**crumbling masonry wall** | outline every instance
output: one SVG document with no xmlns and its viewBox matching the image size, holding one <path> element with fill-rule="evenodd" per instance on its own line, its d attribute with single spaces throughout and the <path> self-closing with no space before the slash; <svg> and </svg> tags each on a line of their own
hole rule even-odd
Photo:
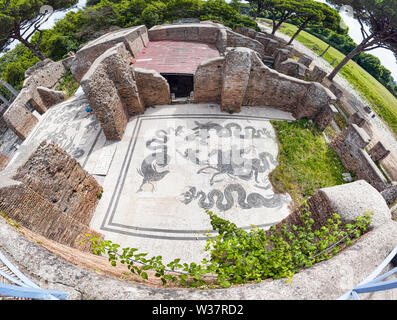
<svg viewBox="0 0 397 320">
<path fill-rule="evenodd" d="M 62 92 L 53 90 L 65 71 L 62 62 L 55 62 L 49 59 L 45 59 L 25 71 L 25 79 L 22 89 L 16 98 L 4 114 L 3 117 L 8 127 L 20 138 L 24 140 L 32 130 L 39 120 L 31 113 L 30 108 L 34 109 L 40 114 L 45 113 L 49 107 L 64 100 L 64 96 Z"/>
<path fill-rule="evenodd" d="M 386 179 L 364 148 L 370 143 L 370 138 L 366 132 L 361 128 L 354 124 L 351 124 L 346 128 L 331 142 L 331 146 L 338 154 L 342 161 L 342 162 L 346 169 L 351 171 L 355 174 L 357 179 L 362 179 L 368 182 L 380 192 L 386 189 L 389 185 Z"/>
<path fill-rule="evenodd" d="M 351 183 L 319 189 L 316 193 L 307 200 L 307 203 L 302 205 L 296 209 L 287 217 L 281 221 L 276 225 L 276 229 L 280 230 L 283 224 L 300 226 L 304 226 L 301 216 L 304 212 L 310 211 L 310 216 L 314 221 L 313 229 L 319 228 L 327 223 L 327 219 L 332 218 L 334 213 L 339 214 L 343 223 L 353 223 L 356 218 L 367 213 L 372 213 L 371 222 L 371 228 L 379 226 L 391 220 L 391 213 L 385 200 L 379 192 L 365 180 L 358 180 Z"/>
<path fill-rule="evenodd" d="M 106 34 L 86 44 L 84 47 L 77 51 L 71 65 L 70 69 L 76 81 L 80 83 L 85 74 L 86 74 L 96 59 L 109 49 L 119 43 L 123 43 L 129 54 L 129 58 L 135 57 L 146 45 L 149 41 L 147 28 L 143 25 L 125 29 L 117 30 Z"/>
<path fill-rule="evenodd" d="M 92 215 L 99 200 L 97 194 L 101 193 L 102 189 L 95 179 L 82 169 L 79 163 L 56 145 L 43 142 L 28 158 L 24 164 L 17 168 L 8 168 L 0 174 L 0 211 L 23 226 L 52 240 L 87 252 L 90 247 L 89 243 L 80 244 L 86 234 L 90 234 L 102 237 L 101 235 L 88 227 Z"/>
<path fill-rule="evenodd" d="M 140 98 L 132 70 L 127 61 L 129 54 L 122 42 L 104 52 L 101 56 L 97 58 L 82 80 L 81 85 L 93 109 L 107 139 L 112 140 L 121 140 L 129 117 L 144 112 L 144 107 Z"/>
<path fill-rule="evenodd" d="M 220 103 L 222 110 L 232 112 L 239 112 L 242 106 L 266 106 L 278 108 L 284 111 L 291 112 L 295 118 L 299 119 L 305 117 L 315 120 L 322 130 L 331 122 L 337 111 L 332 105 L 337 99 L 330 91 L 318 83 L 305 81 L 287 76 L 265 66 L 256 52 L 247 48 L 233 48 L 223 57 L 206 61 L 199 65 L 195 75 L 194 88 L 194 96 L 195 102 Z"/>
</svg>

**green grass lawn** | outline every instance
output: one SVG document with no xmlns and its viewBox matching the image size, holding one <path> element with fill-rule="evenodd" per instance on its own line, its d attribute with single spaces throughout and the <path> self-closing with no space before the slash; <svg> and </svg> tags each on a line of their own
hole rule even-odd
<svg viewBox="0 0 397 320">
<path fill-rule="evenodd" d="M 270 175 L 270 179 L 273 185 L 278 192 L 288 192 L 294 201 L 295 205 L 299 205 L 306 199 L 312 195 L 320 188 L 333 186 L 343 184 L 342 173 L 347 172 L 336 153 L 325 141 L 321 132 L 316 125 L 308 120 L 305 119 L 293 122 L 281 121 L 273 121 L 271 122 L 276 132 L 279 142 L 279 165 Z"/>
<path fill-rule="evenodd" d="M 339 73 L 342 76 L 359 92 L 371 103 L 371 106 L 378 116 L 382 118 L 388 125 L 397 138 L 397 98 L 392 95 L 385 87 L 355 62 L 351 60 L 343 67 Z M 328 44 L 314 36 L 304 31 L 302 31 L 294 41 L 298 41 L 319 55 L 328 47 Z M 322 58 L 331 64 L 336 58 L 338 64 L 345 56 L 341 52 L 332 47 L 331 47 Z M 293 35 L 298 28 L 292 24 L 284 23 L 282 28 L 279 29 L 279 31 L 289 36 Z"/>
</svg>

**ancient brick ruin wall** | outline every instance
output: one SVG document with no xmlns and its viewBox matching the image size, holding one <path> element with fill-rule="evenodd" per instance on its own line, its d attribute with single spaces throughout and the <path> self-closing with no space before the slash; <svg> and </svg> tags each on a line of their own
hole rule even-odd
<svg viewBox="0 0 397 320">
<path fill-rule="evenodd" d="M 82 79 L 96 59 L 109 49 L 122 42 L 129 53 L 129 58 L 136 56 L 146 45 L 149 41 L 147 28 L 144 25 L 115 31 L 106 34 L 90 42 L 78 51 L 76 53 L 71 65 L 70 69 L 76 81 L 80 83 Z"/>
<path fill-rule="evenodd" d="M 381 141 L 378 141 L 368 152 L 373 160 L 375 161 L 379 161 L 384 159 L 385 158 L 390 154 L 390 150 L 389 150 L 383 145 Z"/>
<path fill-rule="evenodd" d="M 241 47 L 248 48 L 257 52 L 261 57 L 264 55 L 265 49 L 264 45 L 258 41 L 242 35 L 233 31 L 229 29 L 226 29 L 227 35 L 227 47 Z"/>
<path fill-rule="evenodd" d="M 86 234 L 90 234 L 94 236 L 98 236 L 103 239 L 101 234 L 91 229 L 86 225 L 82 224 L 63 212 L 30 188 L 22 184 L 4 188 L 0 188 L 0 211 L 10 218 L 34 232 L 44 236 L 49 239 L 57 242 L 80 250 L 90 252 L 90 242 L 85 242 L 82 246 L 81 242 L 84 238 Z"/>
<path fill-rule="evenodd" d="M 171 101 L 170 87 L 166 79 L 157 72 L 153 70 L 148 70 L 140 68 L 133 68 L 133 73 L 134 73 L 138 90 L 142 103 L 145 107 L 149 107 L 154 105 L 158 105 L 169 104 Z"/>
<path fill-rule="evenodd" d="M 221 104 L 221 96 L 223 80 L 223 69 L 225 58 L 223 57 L 218 57 L 216 58 L 210 59 L 202 63 L 198 68 L 194 76 L 194 99 L 196 103 L 202 103 L 211 102 Z"/>
<path fill-rule="evenodd" d="M 381 194 L 385 200 L 388 205 L 390 205 L 394 204 L 397 199 L 397 183 L 395 182 L 390 186 L 381 192 Z"/>
<path fill-rule="evenodd" d="M 4 120 L 9 128 L 21 139 L 25 139 L 35 126 L 38 120 L 28 108 L 28 104 L 36 110 L 39 114 L 45 113 L 49 107 L 64 100 L 64 96 L 62 92 L 53 90 L 66 70 L 61 62 L 54 62 L 48 58 L 27 69 L 25 73 L 25 80 L 23 84 L 23 88 L 3 116 Z"/>
<path fill-rule="evenodd" d="M 334 213 L 338 214 L 344 223 L 352 223 L 358 217 L 362 216 L 367 213 L 373 213 L 371 220 L 371 227 L 377 227 L 391 220 L 391 214 L 386 201 L 378 191 L 366 181 L 362 180 L 357 180 L 355 182 L 319 189 L 314 195 L 307 199 L 307 203 L 302 205 L 294 210 L 291 214 L 276 225 L 276 229 L 280 230 L 282 225 L 285 224 L 288 226 L 294 225 L 299 226 L 304 226 L 301 216 L 305 212 L 310 211 L 310 216 L 314 221 L 313 229 L 317 229 L 327 224 L 327 219 L 332 218 Z"/>
<path fill-rule="evenodd" d="M 227 54 L 223 68 L 222 88 L 221 95 L 221 109 L 224 111 L 240 112 L 240 109 L 243 104 L 243 100 L 247 90 L 248 82 L 250 77 L 251 63 L 251 50 L 244 48 L 239 48 L 239 50 L 232 50 Z"/>
<path fill-rule="evenodd" d="M 148 32 L 148 34 L 150 41 L 162 41 L 166 40 L 175 41 L 190 41 L 207 43 L 215 45 L 220 52 L 224 54 L 227 44 L 227 36 L 225 27 L 221 25 L 214 23 L 203 22 L 201 23 L 173 24 L 171 25 L 161 25 L 152 27 Z"/>
<path fill-rule="evenodd" d="M 132 70 L 127 60 L 128 53 L 123 43 L 119 43 L 106 51 L 99 57 L 95 61 L 81 81 L 81 85 L 99 121 L 107 139 L 112 140 L 119 140 L 122 138 L 129 116 L 144 113 L 144 108 L 139 96 L 138 91 Z"/>
<path fill-rule="evenodd" d="M 255 40 L 261 43 L 263 47 L 263 55 L 268 56 L 274 57 L 275 53 L 276 53 L 277 49 L 288 49 L 291 47 L 286 46 L 286 42 L 282 39 L 266 33 L 256 31 L 250 28 L 240 26 L 235 29 L 235 32 Z"/>
<path fill-rule="evenodd" d="M 307 117 L 316 121 L 319 125 L 320 129 L 324 129 L 331 121 L 337 111 L 332 106 L 336 98 L 330 91 L 318 83 L 314 82 L 308 82 L 287 76 L 265 66 L 256 52 L 247 48 L 233 48 L 226 54 L 225 58 L 213 59 L 206 61 L 199 65 L 195 75 L 195 102 L 212 102 L 221 104 L 223 111 L 239 112 L 242 105 L 249 106 L 268 106 L 278 108 L 284 111 L 290 112 L 297 118 Z"/>
<path fill-rule="evenodd" d="M 22 167 L 18 168 L 17 174 L 13 178 L 27 186 L 46 199 L 60 210 L 82 224 L 88 225 L 91 219 L 98 201 L 97 194 L 101 193 L 102 188 L 91 175 L 86 172 L 76 160 L 54 144 L 45 145 L 41 144 Z"/>
<path fill-rule="evenodd" d="M 1 153 L 0 154 L 0 171 L 4 169 L 6 167 L 10 160 L 7 156 Z"/>
<path fill-rule="evenodd" d="M 11 218 L 25 227 L 50 239 L 75 248 L 88 251 L 90 246 L 87 242 L 82 248 L 80 242 L 86 234 L 102 236 L 88 227 L 92 215 L 99 200 L 97 194 L 103 190 L 95 179 L 82 169 L 75 159 L 54 144 L 47 144 L 43 142 L 30 156 L 24 165 L 18 168 L 8 168 L 0 174 L 0 212 L 5 213 L 7 217 Z"/>
<path fill-rule="evenodd" d="M 338 154 L 342 161 L 342 162 L 346 169 L 351 171 L 355 174 L 357 179 L 363 179 L 369 183 L 379 191 L 382 191 L 388 187 L 388 182 L 376 165 L 365 150 L 365 147 L 369 144 L 370 139 L 363 129 L 354 124 L 351 124 L 346 128 L 331 142 L 331 146 Z"/>
</svg>

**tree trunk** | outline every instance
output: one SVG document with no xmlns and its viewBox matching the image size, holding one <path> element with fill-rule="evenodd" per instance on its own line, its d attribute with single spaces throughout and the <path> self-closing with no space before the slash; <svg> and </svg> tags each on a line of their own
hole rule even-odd
<svg viewBox="0 0 397 320">
<path fill-rule="evenodd" d="M 294 40 L 301 31 L 305 28 L 307 24 L 310 20 L 306 20 L 298 29 L 297 31 L 290 40 L 287 45 L 291 45 Z"/>
<path fill-rule="evenodd" d="M 271 34 L 274 35 L 275 35 L 276 32 L 280 27 L 283 22 L 281 19 L 277 24 L 278 25 L 273 25 L 273 29 Z"/>
<path fill-rule="evenodd" d="M 346 63 L 350 60 L 355 56 L 361 52 L 365 49 L 365 47 L 364 43 L 368 42 L 367 41 L 363 41 L 363 42 L 349 53 L 334 69 L 328 76 L 327 78 L 332 81 L 333 79 L 336 75 Z"/>
<path fill-rule="evenodd" d="M 28 41 L 21 37 L 16 37 L 17 41 L 18 40 L 30 50 L 41 60 L 45 60 L 46 58 L 40 50 L 33 45 Z"/>
</svg>

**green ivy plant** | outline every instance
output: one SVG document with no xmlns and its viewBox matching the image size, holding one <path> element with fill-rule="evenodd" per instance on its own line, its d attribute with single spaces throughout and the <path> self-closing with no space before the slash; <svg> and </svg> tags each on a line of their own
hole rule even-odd
<svg viewBox="0 0 397 320">
<path fill-rule="evenodd" d="M 196 288 L 208 285 L 211 276 L 218 286 L 229 287 L 233 284 L 242 284 L 254 281 L 258 282 L 270 278 L 274 279 L 285 278 L 290 281 L 292 276 L 300 270 L 311 266 L 315 263 L 328 259 L 336 254 L 344 247 L 352 244 L 353 240 L 367 231 L 372 213 L 368 212 L 358 218 L 351 224 L 342 224 L 340 216 L 335 214 L 327 220 L 326 224 L 317 229 L 313 227 L 315 223 L 306 204 L 301 211 L 301 224 L 289 226 L 285 224 L 278 228 L 272 226 L 269 231 L 254 227 L 248 232 L 238 227 L 233 223 L 219 217 L 211 211 L 207 210 L 213 230 L 218 231 L 218 235 L 207 240 L 205 251 L 209 252 L 210 259 L 202 259 L 201 264 L 195 263 L 182 263 L 180 259 L 176 259 L 166 265 L 162 262 L 162 255 L 149 258 L 147 253 L 139 253 L 137 248 L 122 248 L 108 240 L 100 241 L 98 237 L 87 235 L 92 244 L 92 253 L 99 255 L 106 255 L 113 266 L 119 262 L 126 265 L 131 272 L 140 275 L 143 279 L 148 280 L 148 270 L 154 271 L 155 277 L 160 278 L 164 285 L 170 282 L 177 282 L 182 286 L 187 286 Z"/>
</svg>

